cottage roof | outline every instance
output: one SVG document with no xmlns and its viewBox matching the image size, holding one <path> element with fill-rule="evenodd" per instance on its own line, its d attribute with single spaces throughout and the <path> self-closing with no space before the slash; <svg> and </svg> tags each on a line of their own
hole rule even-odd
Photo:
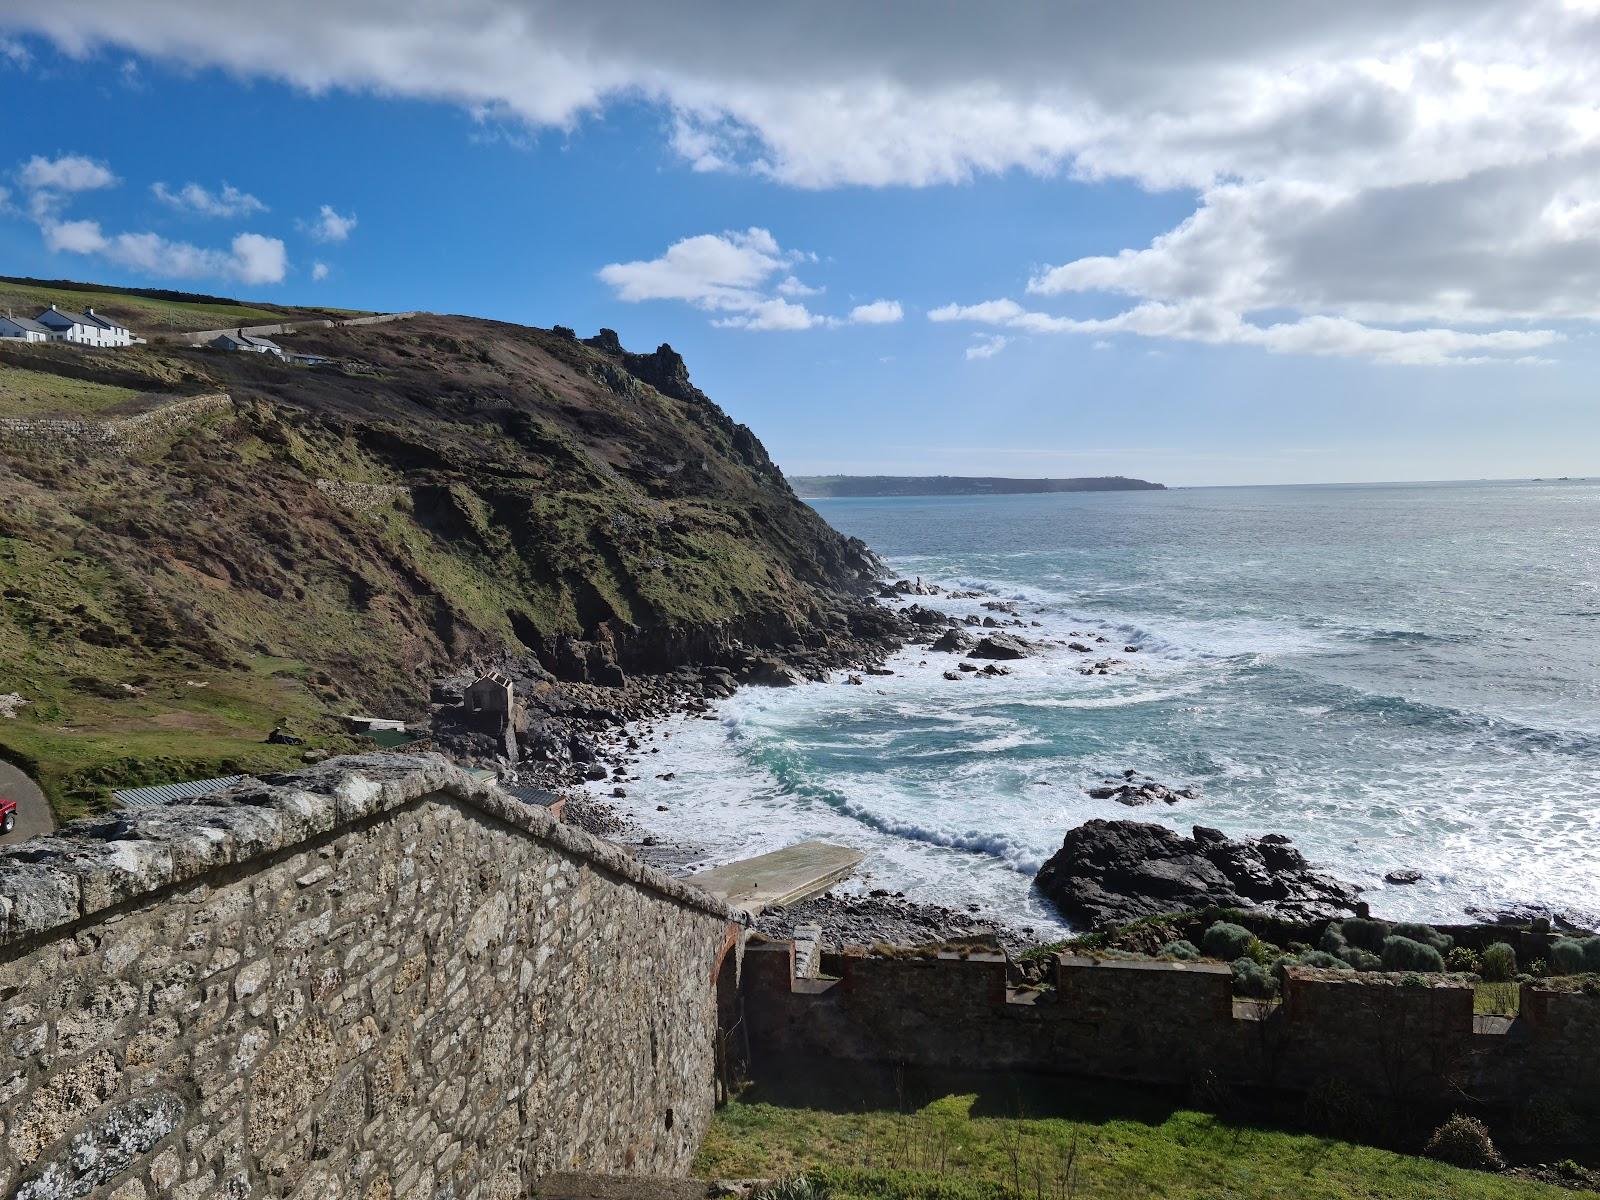
<svg viewBox="0 0 1600 1200">
<path fill-rule="evenodd" d="M 107 330 L 114 331 L 126 329 L 114 320 L 95 312 L 92 307 L 87 307 L 84 314 L 87 323 L 91 323 Z"/>
<path fill-rule="evenodd" d="M 45 334 L 50 332 L 46 327 L 31 318 L 6 316 L 8 317 L 0 317 L 0 320 L 30 332 Z"/>
<path fill-rule="evenodd" d="M 99 323 L 93 320 L 84 314 L 58 308 L 53 303 L 36 318 L 40 323 L 47 323 L 47 318 L 53 316 L 69 323 L 89 327 L 97 327 Z"/>
</svg>

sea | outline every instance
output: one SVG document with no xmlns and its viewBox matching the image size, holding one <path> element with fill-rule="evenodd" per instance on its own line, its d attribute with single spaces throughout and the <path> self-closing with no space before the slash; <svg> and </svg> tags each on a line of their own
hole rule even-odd
<svg viewBox="0 0 1600 1200">
<path fill-rule="evenodd" d="M 699 844 L 709 865 L 816 837 L 861 848 L 868 856 L 851 889 L 881 888 L 926 901 L 979 910 L 1045 937 L 1066 927 L 1030 881 L 1070 828 L 1097 816 L 1216 827 L 1235 837 L 1286 833 L 1311 860 L 1367 891 L 1375 912 L 1396 918 L 1450 921 L 1515 905 L 1539 905 L 1591 922 L 1600 917 L 1600 482 L 1538 481 L 1172 489 L 1167 491 L 812 501 L 833 527 L 866 540 L 899 575 L 1015 601 L 1028 638 L 1106 637 L 1093 656 L 1126 660 L 1108 676 L 1080 674 L 1085 657 L 1058 644 L 1014 664 L 1008 678 L 945 680 L 954 658 L 913 645 L 888 662 L 895 675 L 780 689 L 745 688 L 705 719 L 663 723 L 623 806 L 646 829 Z M 1131 769 L 1200 796 L 1136 809 L 1089 797 L 1087 789 Z M 985 614 L 980 600 L 920 600 L 954 615 Z M 1385 883 L 1395 868 L 1421 870 L 1420 884 Z"/>
</svg>

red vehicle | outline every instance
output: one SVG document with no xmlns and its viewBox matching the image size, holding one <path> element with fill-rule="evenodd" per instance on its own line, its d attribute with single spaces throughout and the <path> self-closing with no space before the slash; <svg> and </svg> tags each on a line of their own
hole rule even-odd
<svg viewBox="0 0 1600 1200">
<path fill-rule="evenodd" d="M 14 827 L 18 804 L 13 800 L 0 795 L 0 833 L 10 833 Z"/>
</svg>

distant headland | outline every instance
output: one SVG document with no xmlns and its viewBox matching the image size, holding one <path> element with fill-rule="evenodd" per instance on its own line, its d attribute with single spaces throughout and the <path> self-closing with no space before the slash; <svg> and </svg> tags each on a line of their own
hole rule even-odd
<svg viewBox="0 0 1600 1200">
<path fill-rule="evenodd" d="M 1062 479 L 942 476 L 863 476 L 829 475 L 825 476 L 791 476 L 789 480 L 797 495 L 813 498 L 1008 494 L 1026 494 L 1068 492 L 1166 490 L 1164 484 L 1120 476 L 1069 478 Z"/>
</svg>

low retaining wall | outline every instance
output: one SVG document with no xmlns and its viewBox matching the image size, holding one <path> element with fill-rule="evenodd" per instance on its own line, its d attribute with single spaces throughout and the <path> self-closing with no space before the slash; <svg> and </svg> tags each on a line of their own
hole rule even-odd
<svg viewBox="0 0 1600 1200">
<path fill-rule="evenodd" d="M 712 1116 L 718 1041 L 716 982 L 736 967 L 739 919 L 714 901 L 430 756 L 369 755 L 338 760 L 266 783 L 252 780 L 205 800 L 85 821 L 0 853 L 0 1194 L 34 1200 L 84 1196 L 525 1197 L 535 1177 L 554 1170 L 683 1174 Z"/>
<path fill-rule="evenodd" d="M 202 345 L 223 334 L 242 332 L 246 334 L 265 337 L 287 334 L 306 329 L 368 326 L 409 319 L 422 315 L 418 310 L 339 319 L 333 318 L 313 319 L 272 324 L 237 326 L 209 330 L 157 335 L 152 341 L 194 346 Z"/>
<path fill-rule="evenodd" d="M 231 398 L 225 393 L 212 393 L 171 400 L 140 414 L 99 420 L 49 417 L 0 418 L 0 447 L 21 447 L 68 452 L 128 453 L 140 450 L 152 442 L 193 424 L 209 414 L 231 408 Z"/>
<path fill-rule="evenodd" d="M 1379 1101 L 1423 1112 L 1475 1103 L 1512 1108 L 1537 1095 L 1558 1099 L 1580 1113 L 1600 1107 L 1600 996 L 1524 985 L 1519 1019 L 1474 1018 L 1472 986 L 1445 980 L 1424 987 L 1406 986 L 1393 977 L 1290 968 L 1281 1008 L 1235 999 L 1228 966 L 1057 957 L 1051 990 L 1037 992 L 1008 989 L 1006 960 L 994 954 L 922 959 L 846 957 L 838 980 L 795 977 L 793 943 L 751 945 L 745 956 L 746 1014 L 756 1075 L 771 1065 L 825 1059 L 934 1068 L 1058 1073 L 1150 1084 L 1187 1085 L 1208 1079 L 1227 1085 L 1309 1093 L 1335 1083 Z"/>
</svg>

